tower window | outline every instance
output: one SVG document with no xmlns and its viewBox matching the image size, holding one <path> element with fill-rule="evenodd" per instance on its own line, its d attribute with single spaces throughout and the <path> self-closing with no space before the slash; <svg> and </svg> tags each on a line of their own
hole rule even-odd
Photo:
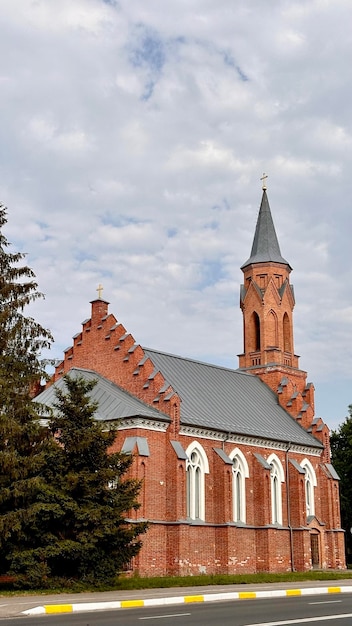
<svg viewBox="0 0 352 626">
<path fill-rule="evenodd" d="M 277 316 L 272 309 L 268 314 L 266 322 L 267 328 L 267 347 L 278 347 L 278 329 Z"/>
<path fill-rule="evenodd" d="M 254 339 L 254 344 L 252 348 L 255 351 L 260 351 L 260 343 L 261 345 L 260 336 L 260 320 L 258 315 L 255 311 L 254 313 L 253 311 L 252 320 Z"/>
<path fill-rule="evenodd" d="M 286 312 L 285 313 L 283 319 L 283 327 L 284 347 L 284 351 L 287 352 L 292 352 L 291 340 L 290 321 L 288 316 Z"/>
</svg>

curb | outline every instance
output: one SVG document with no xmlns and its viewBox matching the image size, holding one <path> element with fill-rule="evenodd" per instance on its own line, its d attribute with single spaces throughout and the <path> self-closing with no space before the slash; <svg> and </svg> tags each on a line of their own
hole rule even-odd
<svg viewBox="0 0 352 626">
<path fill-rule="evenodd" d="M 167 597 L 152 599 L 129 600 L 67 604 L 56 604 L 39 606 L 24 611 L 20 614 L 27 615 L 34 615 L 51 614 L 108 610 L 171 605 L 221 601 L 286 597 L 332 594 L 352 593 L 352 586 L 343 586 L 339 587 L 326 587 L 295 589 L 290 589 L 259 591 L 253 592 L 249 591 L 241 592 L 213 593 L 209 594 Z"/>
</svg>

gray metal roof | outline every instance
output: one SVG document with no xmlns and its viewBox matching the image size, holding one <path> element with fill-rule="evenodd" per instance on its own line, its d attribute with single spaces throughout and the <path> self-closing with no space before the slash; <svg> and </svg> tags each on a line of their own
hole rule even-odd
<svg viewBox="0 0 352 626">
<path fill-rule="evenodd" d="M 181 398 L 181 424 L 207 428 L 224 432 L 265 438 L 272 440 L 321 448 L 322 444 L 304 429 L 279 405 L 277 397 L 273 391 L 255 375 L 176 356 L 145 348 L 145 352 L 171 385 Z"/>
<path fill-rule="evenodd" d="M 115 384 L 91 370 L 76 368 L 72 368 L 68 373 L 71 377 L 76 377 L 80 376 L 89 381 L 96 379 L 97 383 L 90 395 L 93 401 L 98 403 L 98 408 L 95 417 L 97 420 L 106 421 L 134 417 L 144 417 L 166 421 L 170 421 L 169 417 L 163 413 L 146 404 L 132 395 L 125 391 Z M 64 390 L 64 379 L 60 378 L 59 380 L 35 397 L 35 401 L 42 403 L 50 407 L 56 402 L 55 387 Z"/>
<path fill-rule="evenodd" d="M 266 262 L 274 262 L 288 265 L 290 267 L 289 263 L 282 257 L 272 217 L 267 195 L 264 189 L 257 221 L 256 228 L 250 258 L 242 265 L 241 270 L 251 264 Z"/>
</svg>

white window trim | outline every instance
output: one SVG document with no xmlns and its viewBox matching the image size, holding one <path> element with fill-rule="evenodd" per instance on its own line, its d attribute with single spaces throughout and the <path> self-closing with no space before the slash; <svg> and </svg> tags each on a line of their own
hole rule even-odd
<svg viewBox="0 0 352 626">
<path fill-rule="evenodd" d="M 232 513 L 233 521 L 239 521 L 246 524 L 246 490 L 245 479 L 249 477 L 249 470 L 247 461 L 242 451 L 236 448 L 230 453 L 229 457 L 232 461 L 236 458 L 238 459 L 240 467 L 240 478 L 241 484 L 240 491 L 239 514 L 239 519 L 237 519 L 237 500 L 236 477 L 236 473 L 232 467 Z"/>
<path fill-rule="evenodd" d="M 310 461 L 306 457 L 300 464 L 302 468 L 305 472 L 305 493 L 306 509 L 307 517 L 315 515 L 315 498 L 314 489 L 317 485 L 317 480 L 315 471 Z"/>
<path fill-rule="evenodd" d="M 285 476 L 283 468 L 281 463 L 277 455 L 273 453 L 269 457 L 266 462 L 273 468 L 274 472 L 272 470 L 270 473 L 271 491 L 271 520 L 272 524 L 278 524 L 282 525 L 282 491 L 281 484 L 285 482 Z M 279 479 L 276 482 L 275 478 Z"/>
<path fill-rule="evenodd" d="M 188 459 L 186 463 L 186 469 L 189 474 L 187 482 L 187 491 L 190 490 L 187 494 L 187 499 L 189 502 L 189 510 L 188 512 L 190 519 L 195 519 L 205 520 L 205 474 L 209 474 L 209 465 L 207 456 L 203 447 L 197 441 L 193 441 L 187 448 L 186 453 Z M 198 453 L 200 461 L 199 468 L 200 468 L 199 487 L 199 498 L 198 507 L 195 499 L 196 492 L 195 487 L 195 471 L 193 471 L 193 467 L 189 459 L 194 451 Z M 199 511 L 199 517 L 196 517 L 197 508 Z"/>
</svg>

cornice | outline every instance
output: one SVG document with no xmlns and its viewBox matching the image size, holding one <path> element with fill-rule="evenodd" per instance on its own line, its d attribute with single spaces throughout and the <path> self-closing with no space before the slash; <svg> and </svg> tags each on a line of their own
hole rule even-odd
<svg viewBox="0 0 352 626">
<path fill-rule="evenodd" d="M 208 429 L 183 425 L 180 429 L 180 435 L 183 435 L 194 438 L 209 439 L 222 442 L 246 445 L 254 447 L 266 448 L 270 449 L 293 452 L 301 454 L 320 457 L 321 449 L 304 445 L 290 443 L 270 440 L 265 438 L 255 437 L 247 435 L 228 434 L 224 437 L 224 433 Z"/>
<path fill-rule="evenodd" d="M 162 432 L 166 432 L 169 426 L 169 421 L 164 421 L 153 419 L 141 417 L 134 417 L 132 418 L 127 418 L 119 420 L 118 430 L 125 430 L 133 428 L 143 429 L 148 430 Z"/>
</svg>

